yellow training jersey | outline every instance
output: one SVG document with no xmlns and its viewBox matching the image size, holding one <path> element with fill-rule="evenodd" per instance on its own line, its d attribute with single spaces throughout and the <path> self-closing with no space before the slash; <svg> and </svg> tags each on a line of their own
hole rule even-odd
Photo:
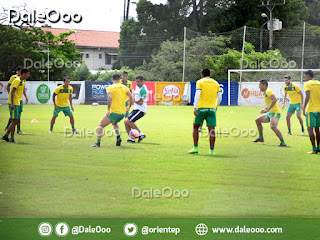
<svg viewBox="0 0 320 240">
<path fill-rule="evenodd" d="M 69 84 L 68 89 L 65 89 L 63 85 L 59 85 L 55 90 L 54 93 L 57 95 L 56 104 L 59 107 L 67 107 L 69 106 L 68 99 L 69 101 L 69 96 L 72 95 L 73 91 L 73 89 Z"/>
<path fill-rule="evenodd" d="M 308 112 L 320 112 L 320 81 L 316 80 L 308 80 L 304 85 L 305 92 L 306 91 L 310 91 L 310 97 L 306 110 Z"/>
<path fill-rule="evenodd" d="M 196 88 L 197 90 L 201 90 L 201 93 L 199 102 L 197 108 L 216 108 L 216 103 L 217 93 L 221 91 L 220 88 L 219 83 L 216 81 L 210 78 L 206 77 L 207 78 L 203 78 L 197 81 Z"/>
<path fill-rule="evenodd" d="M 17 89 L 16 90 L 14 93 L 14 100 L 13 98 L 14 103 L 13 104 L 16 105 L 20 105 L 21 95 L 23 94 L 24 84 L 23 86 L 23 81 L 18 77 L 17 76 L 13 82 L 12 82 L 9 94 L 8 101 L 9 104 L 12 104 L 11 101 L 11 94 L 13 89 Z"/>
<path fill-rule="evenodd" d="M 296 104 L 301 103 L 301 98 L 300 94 L 299 94 L 301 90 L 299 85 L 293 83 L 292 82 L 290 86 L 285 86 L 284 89 L 285 93 L 287 93 L 289 95 L 290 99 L 290 103 L 292 104 Z"/>
<path fill-rule="evenodd" d="M 112 100 L 110 112 L 113 113 L 121 114 L 125 114 L 126 113 L 126 109 L 125 102 L 126 104 L 127 93 L 129 90 L 130 89 L 120 83 L 117 83 L 112 85 L 107 88 L 107 93 L 111 93 L 112 95 Z"/>
<path fill-rule="evenodd" d="M 20 100 L 23 100 L 23 93 L 25 88 L 26 82 L 26 80 L 22 80 L 23 87 L 21 92 L 20 93 Z"/>
<path fill-rule="evenodd" d="M 267 106 L 268 108 L 271 105 L 272 101 L 272 99 L 270 98 L 273 93 L 275 95 L 274 91 L 271 89 L 267 88 L 267 90 L 265 92 L 264 99 Z M 278 102 L 278 100 L 273 107 L 269 110 L 269 113 L 281 113 L 280 108 Z"/>
<path fill-rule="evenodd" d="M 127 87 L 131 92 L 132 90 L 132 82 L 128 80 L 127 79 L 127 83 L 123 83 L 121 79 L 120 82 L 120 83 Z M 130 97 L 126 96 L 126 100 L 130 99 L 128 98 Z"/>
<path fill-rule="evenodd" d="M 16 74 L 14 75 L 12 75 L 9 80 L 8 83 L 8 84 L 12 85 L 12 82 L 16 79 L 14 78 L 20 77 Z"/>
</svg>

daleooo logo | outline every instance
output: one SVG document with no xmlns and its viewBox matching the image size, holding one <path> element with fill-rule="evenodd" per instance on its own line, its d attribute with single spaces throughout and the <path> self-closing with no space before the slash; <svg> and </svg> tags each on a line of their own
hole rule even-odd
<svg viewBox="0 0 320 240">
<path fill-rule="evenodd" d="M 77 23 L 81 23 L 82 19 L 82 15 L 77 14 L 77 13 L 72 15 L 65 13 L 61 13 L 55 10 L 51 10 L 47 13 L 45 12 L 41 13 L 37 13 L 37 11 L 33 9 L 33 12 L 25 13 L 21 13 L 15 10 L 10 10 L 9 13 L 9 23 L 17 24 L 21 21 L 22 23 L 29 24 L 33 24 L 38 23 L 43 24 L 47 22 L 47 21 L 51 23 L 57 23 L 61 21 L 65 23 L 69 23 L 72 22 Z"/>
</svg>

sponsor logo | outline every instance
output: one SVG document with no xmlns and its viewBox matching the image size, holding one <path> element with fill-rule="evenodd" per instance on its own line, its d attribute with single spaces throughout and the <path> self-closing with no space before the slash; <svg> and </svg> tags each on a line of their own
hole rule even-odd
<svg viewBox="0 0 320 240">
<path fill-rule="evenodd" d="M 45 84 L 41 84 L 37 89 L 36 96 L 37 98 L 40 103 L 45 104 L 49 101 L 51 92 L 50 93 L 50 88 Z"/>
<path fill-rule="evenodd" d="M 251 90 L 251 91 L 247 88 L 246 88 L 242 90 L 241 93 L 241 94 L 244 99 L 248 99 L 250 97 L 255 97 L 262 98 L 264 97 L 264 93 L 262 91 L 258 90 Z"/>
<path fill-rule="evenodd" d="M 165 97 L 171 98 L 176 97 L 180 95 L 180 88 L 174 85 L 168 85 L 163 88 L 162 92 Z"/>
<path fill-rule="evenodd" d="M 0 83 L 0 94 L 4 93 L 3 92 L 2 89 L 3 91 L 3 85 L 4 84 Z"/>
</svg>

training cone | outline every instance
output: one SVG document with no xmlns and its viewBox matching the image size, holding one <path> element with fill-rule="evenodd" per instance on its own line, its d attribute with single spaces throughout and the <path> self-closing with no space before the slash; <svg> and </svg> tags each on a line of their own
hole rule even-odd
<svg viewBox="0 0 320 240">
<path fill-rule="evenodd" d="M 31 123 L 39 123 L 37 119 L 32 119 Z"/>
</svg>

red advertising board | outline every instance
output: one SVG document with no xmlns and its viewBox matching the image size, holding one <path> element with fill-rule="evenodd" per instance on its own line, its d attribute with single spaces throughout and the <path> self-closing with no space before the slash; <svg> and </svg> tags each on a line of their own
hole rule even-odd
<svg viewBox="0 0 320 240">
<path fill-rule="evenodd" d="M 148 100 L 147 105 L 155 105 L 155 82 L 148 82 L 146 81 L 144 82 L 148 90 Z M 133 91 L 133 93 L 136 87 L 136 82 L 132 82 Z"/>
</svg>

